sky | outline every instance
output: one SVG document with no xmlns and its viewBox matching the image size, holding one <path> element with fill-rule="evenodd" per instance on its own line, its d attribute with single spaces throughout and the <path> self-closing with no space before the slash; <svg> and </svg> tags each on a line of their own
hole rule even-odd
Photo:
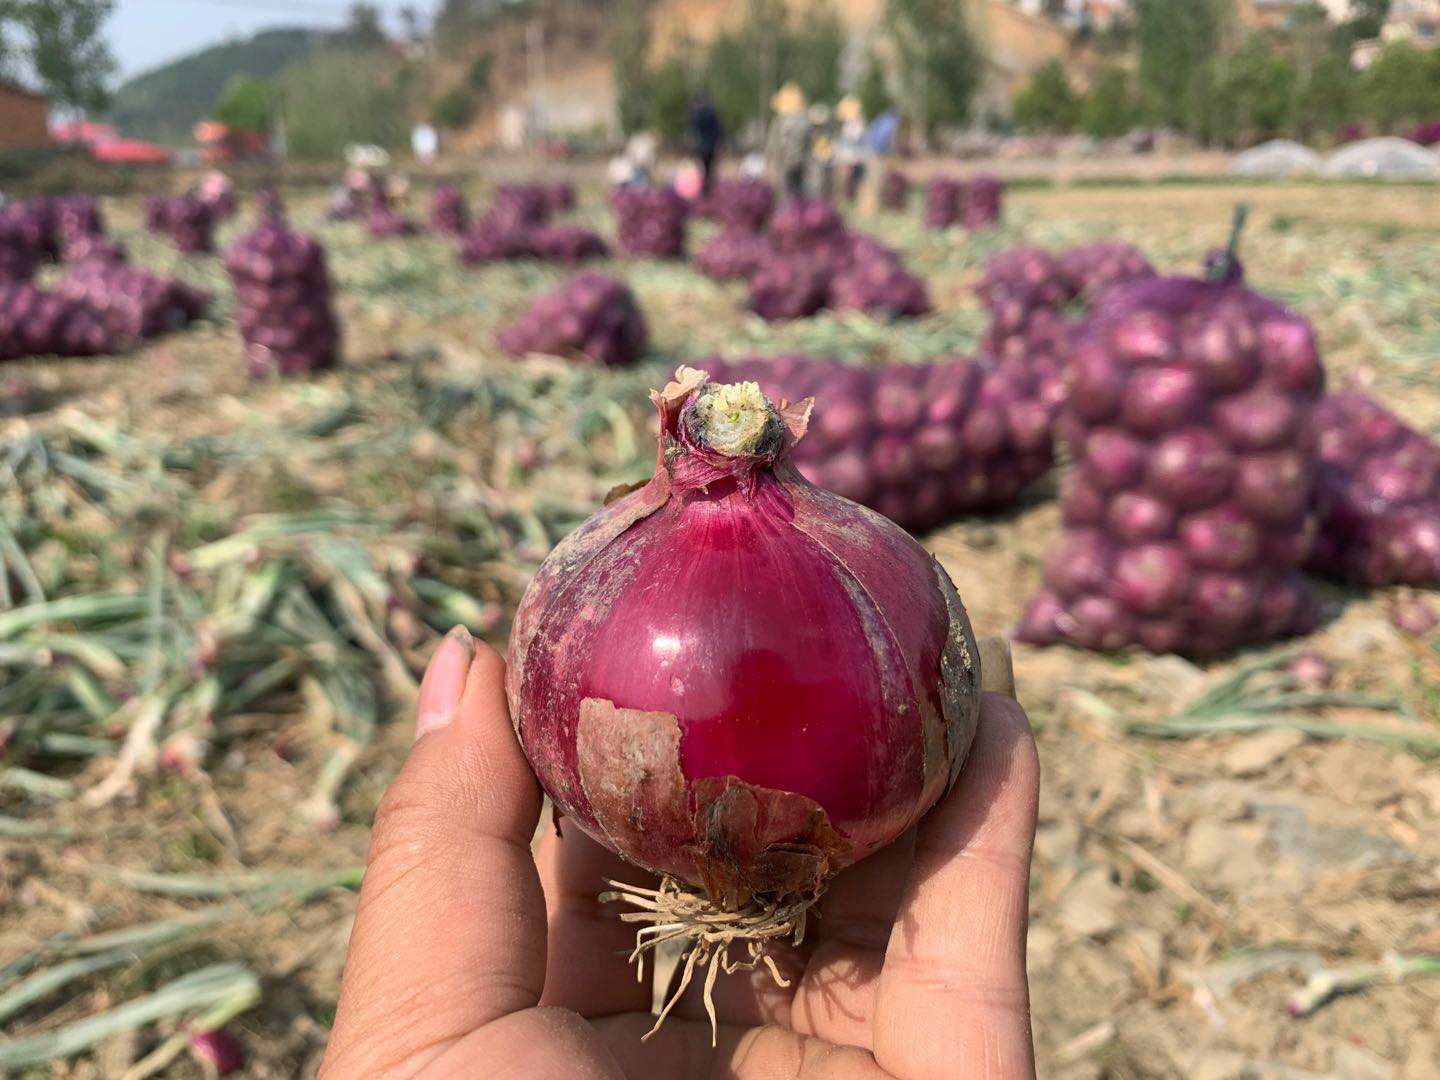
<svg viewBox="0 0 1440 1080">
<path fill-rule="evenodd" d="M 105 28 L 118 64 L 121 80 L 207 46 L 250 35 L 266 27 L 285 26 L 342 27 L 350 0 L 119 0 Z M 389 17 L 390 26 L 398 26 L 393 14 L 401 5 L 400 0 L 373 0 Z M 440 0 L 411 0 L 427 16 L 439 7 Z"/>
</svg>

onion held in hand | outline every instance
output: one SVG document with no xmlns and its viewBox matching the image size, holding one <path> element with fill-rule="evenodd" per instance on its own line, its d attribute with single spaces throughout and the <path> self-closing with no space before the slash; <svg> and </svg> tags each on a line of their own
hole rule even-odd
<svg viewBox="0 0 1440 1080">
<path fill-rule="evenodd" d="M 683 367 L 663 392 L 653 393 L 662 429 L 656 473 L 649 483 L 606 506 L 557 547 L 527 590 L 512 630 L 507 691 L 520 742 L 540 781 L 559 809 L 601 844 L 667 880 L 658 897 L 630 890 L 629 898 L 664 908 L 659 922 L 691 922 L 689 969 L 721 959 L 726 944 L 747 942 L 752 965 L 763 957 L 763 940 L 799 934 L 807 910 L 834 874 L 897 838 L 954 783 L 976 730 L 980 663 L 968 619 L 952 582 L 934 559 L 888 519 L 806 482 L 788 461 L 791 447 L 806 431 L 810 402 L 777 410 L 753 383 L 709 385 L 705 373 Z"/>
</svg>

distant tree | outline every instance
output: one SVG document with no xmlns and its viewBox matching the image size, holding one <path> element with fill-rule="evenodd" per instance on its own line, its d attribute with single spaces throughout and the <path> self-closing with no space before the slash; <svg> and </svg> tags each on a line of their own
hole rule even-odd
<svg viewBox="0 0 1440 1080">
<path fill-rule="evenodd" d="M 691 97 L 696 87 L 695 64 L 691 57 L 692 50 L 682 44 L 655 69 L 650 81 L 649 92 L 651 100 L 651 126 L 665 143 L 677 143 L 685 138 Z"/>
<path fill-rule="evenodd" d="M 1071 86 L 1063 65 L 1058 61 L 1051 61 L 1036 71 L 1028 83 L 1016 96 L 1013 103 L 1014 120 L 1017 127 L 1024 131 L 1057 132 L 1073 131 L 1079 120 L 1080 102 Z"/>
<path fill-rule="evenodd" d="M 231 77 L 218 97 L 211 113 L 212 118 L 238 130 L 260 133 L 269 132 L 274 108 L 274 90 L 269 82 L 238 75 Z"/>
<path fill-rule="evenodd" d="M 1297 75 L 1294 63 L 1287 55 L 1273 48 L 1259 37 L 1251 37 L 1240 49 L 1225 58 L 1217 73 L 1212 96 L 1210 120 L 1212 138 L 1227 145 L 1277 136 L 1291 128 Z"/>
<path fill-rule="evenodd" d="M 372 56 L 347 49 L 333 48 L 318 52 L 286 68 L 277 81 L 281 106 L 284 114 L 289 151 L 295 158 L 317 160 L 339 158 L 347 144 L 369 143 L 396 149 L 404 143 L 410 126 L 405 95 L 395 86 L 377 77 Z"/>
<path fill-rule="evenodd" d="M 649 124 L 652 114 L 648 83 L 649 65 L 649 28 L 645 0 L 619 0 L 611 22 L 610 52 L 617 86 L 617 105 L 620 128 L 627 134 L 644 129 Z"/>
<path fill-rule="evenodd" d="M 1362 82 L 1365 110 L 1385 132 L 1391 132 L 1405 122 L 1428 120 L 1440 115 L 1440 50 L 1424 51 L 1407 42 L 1396 42 L 1386 46 L 1366 71 Z"/>
<path fill-rule="evenodd" d="M 787 26 L 782 40 L 784 69 L 812 101 L 833 102 L 839 97 L 840 61 L 848 39 L 846 26 L 832 0 L 811 0 L 794 21 Z"/>
<path fill-rule="evenodd" d="M 1390 12 L 1393 0 L 1351 0 L 1350 9 L 1350 19 L 1342 28 L 1351 41 L 1369 40 L 1379 37 L 1382 28 Z"/>
<path fill-rule="evenodd" d="M 904 107 L 919 130 L 928 134 L 943 125 L 961 123 L 969 118 L 976 93 L 982 81 L 982 58 L 965 16 L 965 6 L 950 0 L 885 0 L 885 24 L 896 46 Z"/>
<path fill-rule="evenodd" d="M 878 57 L 872 53 L 858 87 L 857 92 L 865 117 L 871 118 L 891 107 L 892 102 L 883 64 Z"/>
<path fill-rule="evenodd" d="M 1118 66 L 1108 66 L 1096 72 L 1089 90 L 1081 100 L 1079 110 L 1079 126 L 1087 134 L 1096 138 L 1113 138 L 1124 134 L 1133 128 L 1138 120 L 1136 103 L 1128 74 Z"/>
<path fill-rule="evenodd" d="M 430 111 L 431 120 L 438 127 L 449 129 L 459 129 L 467 125 L 473 117 L 475 109 L 475 100 L 472 91 L 466 87 L 460 86 L 452 89 L 443 94 L 432 103 Z"/>
<path fill-rule="evenodd" d="M 423 22 L 420 10 L 413 4 L 407 3 L 401 5 L 398 10 L 398 14 L 402 28 L 408 41 L 419 41 L 423 36 Z"/>
<path fill-rule="evenodd" d="M 102 35 L 103 25 L 114 7 L 113 0 L 0 0 L 0 73 L 16 74 L 23 69 L 33 75 L 50 98 L 59 105 L 86 112 L 101 111 L 108 102 L 108 82 L 115 69 L 114 59 Z"/>
<path fill-rule="evenodd" d="M 354 48 L 377 48 L 383 46 L 387 40 L 381 21 L 380 9 L 376 4 L 357 1 L 350 6 L 345 29 L 341 33 L 344 43 Z"/>
<path fill-rule="evenodd" d="M 1322 133 L 1332 134 L 1355 117 L 1358 99 L 1357 77 L 1347 58 L 1333 53 L 1318 58 L 1307 72 L 1302 73 L 1297 84 L 1293 122 L 1297 138 L 1309 140 Z"/>
<path fill-rule="evenodd" d="M 759 57 L 743 31 L 721 31 L 711 41 L 706 51 L 702 69 L 702 81 L 727 131 L 739 131 L 747 122 L 764 114 L 769 102 L 761 100 Z"/>
<path fill-rule="evenodd" d="M 1231 6 L 1229 0 L 1134 0 L 1135 31 L 1139 54 L 1138 71 L 1142 102 L 1147 112 L 1155 121 L 1181 130 L 1202 132 L 1206 125 L 1205 115 L 1214 75 L 1213 63 L 1222 51 L 1222 30 Z"/>
<path fill-rule="evenodd" d="M 488 94 L 490 90 L 493 71 L 493 55 L 489 52 L 483 52 L 474 58 L 467 67 L 466 76 L 466 83 L 473 90 L 482 95 Z"/>
</svg>

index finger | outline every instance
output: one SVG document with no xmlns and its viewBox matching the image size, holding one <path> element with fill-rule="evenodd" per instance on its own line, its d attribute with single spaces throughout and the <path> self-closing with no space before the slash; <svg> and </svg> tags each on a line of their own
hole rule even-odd
<svg viewBox="0 0 1440 1080">
<path fill-rule="evenodd" d="M 874 1022 L 875 1056 L 881 1066 L 900 1080 L 945 1076 L 1030 1077 L 1034 1067 L 1025 963 L 1029 870 L 1037 814 L 1039 767 L 1034 740 L 1024 710 L 1010 697 L 986 693 L 970 759 L 954 789 L 920 825 L 913 869 L 891 934 L 877 993 Z"/>
</svg>

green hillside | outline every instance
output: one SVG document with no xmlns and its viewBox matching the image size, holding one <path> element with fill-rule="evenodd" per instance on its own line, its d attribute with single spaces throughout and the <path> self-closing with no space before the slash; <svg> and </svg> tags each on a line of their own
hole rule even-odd
<svg viewBox="0 0 1440 1080">
<path fill-rule="evenodd" d="M 175 144 L 186 142 L 193 124 L 206 116 L 220 91 L 234 75 L 270 78 L 293 61 L 307 55 L 328 38 L 326 34 L 303 28 L 280 28 L 263 31 L 250 38 L 208 48 L 128 80 L 116 90 L 109 116 L 127 135 Z"/>
</svg>

